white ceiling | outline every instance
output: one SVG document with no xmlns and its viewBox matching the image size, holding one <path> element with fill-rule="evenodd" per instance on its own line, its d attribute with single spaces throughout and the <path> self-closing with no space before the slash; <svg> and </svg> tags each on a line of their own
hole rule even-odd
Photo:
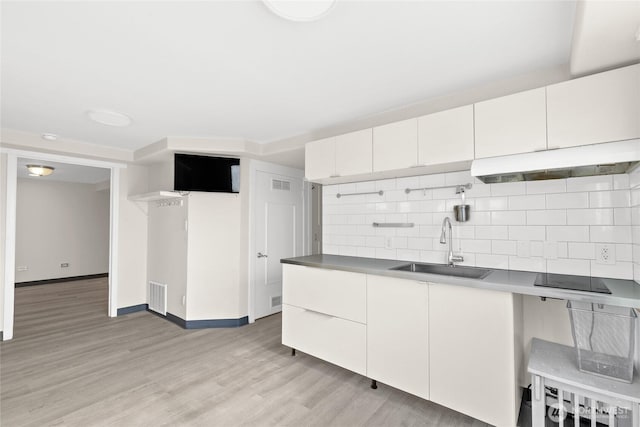
<svg viewBox="0 0 640 427">
<path fill-rule="evenodd" d="M 17 164 L 17 177 L 20 179 L 29 179 L 47 181 L 55 181 L 90 184 L 95 184 L 104 182 L 110 179 L 110 169 L 100 168 L 69 164 L 23 158 L 19 158 Z M 50 166 L 55 168 L 53 174 L 45 177 L 35 177 L 29 176 L 26 166 L 29 164 L 44 165 Z"/>
<path fill-rule="evenodd" d="M 129 149 L 140 148 L 168 136 L 238 138 L 261 142 L 276 141 L 438 96 L 569 62 L 575 7 L 575 1 L 339 1 L 329 15 L 314 23 L 292 23 L 275 16 L 260 1 L 100 2 L 2 2 L 2 127 L 38 133 L 49 132 L 68 138 Z M 115 129 L 88 121 L 85 112 L 89 109 L 114 109 L 132 117 L 133 126 Z"/>
</svg>

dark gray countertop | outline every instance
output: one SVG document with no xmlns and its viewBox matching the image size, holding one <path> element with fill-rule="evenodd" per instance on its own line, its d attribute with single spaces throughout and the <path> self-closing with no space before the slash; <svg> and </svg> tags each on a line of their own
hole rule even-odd
<svg viewBox="0 0 640 427">
<path fill-rule="evenodd" d="M 282 264 L 289 264 L 354 272 L 401 278 L 433 283 L 456 285 L 536 296 L 636 308 L 640 308 L 640 284 L 630 280 L 611 279 L 603 278 L 603 281 L 610 290 L 612 294 L 604 294 L 535 286 L 534 283 L 537 273 L 531 272 L 491 269 L 491 273 L 483 279 L 471 279 L 452 276 L 410 272 L 406 271 L 390 270 L 394 268 L 410 262 L 406 261 L 331 255 L 311 255 L 301 257 L 282 259 Z"/>
</svg>

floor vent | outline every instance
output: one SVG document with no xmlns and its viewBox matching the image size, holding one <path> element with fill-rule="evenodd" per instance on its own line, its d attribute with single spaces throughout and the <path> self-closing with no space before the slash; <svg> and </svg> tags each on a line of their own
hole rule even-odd
<svg viewBox="0 0 640 427">
<path fill-rule="evenodd" d="M 282 305 L 282 296 L 275 296 L 271 298 L 271 306 L 272 308 L 275 307 Z"/>
<path fill-rule="evenodd" d="M 166 316 L 167 294 L 166 290 L 168 285 L 157 283 L 157 282 L 149 281 L 149 309 Z"/>
<path fill-rule="evenodd" d="M 279 190 L 290 191 L 290 185 L 291 185 L 290 181 L 279 180 L 277 179 L 272 179 L 272 190 Z"/>
</svg>

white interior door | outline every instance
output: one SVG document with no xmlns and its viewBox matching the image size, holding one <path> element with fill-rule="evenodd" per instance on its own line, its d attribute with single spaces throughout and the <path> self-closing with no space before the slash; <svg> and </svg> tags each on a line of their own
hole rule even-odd
<svg viewBox="0 0 640 427">
<path fill-rule="evenodd" d="M 281 259 L 302 255 L 302 240 L 303 197 L 302 178 L 290 177 L 261 171 L 257 171 L 256 180 L 255 233 L 256 238 L 255 245 L 256 250 L 254 303 L 255 320 L 281 311 L 282 305 L 282 267 L 280 263 Z"/>
</svg>

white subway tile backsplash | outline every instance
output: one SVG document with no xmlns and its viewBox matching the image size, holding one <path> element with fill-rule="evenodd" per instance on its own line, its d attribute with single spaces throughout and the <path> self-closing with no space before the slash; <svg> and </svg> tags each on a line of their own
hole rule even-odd
<svg viewBox="0 0 640 427">
<path fill-rule="evenodd" d="M 616 262 L 633 262 L 633 244 L 616 244 L 615 246 Z"/>
<path fill-rule="evenodd" d="M 414 262 L 420 262 L 420 251 L 416 250 L 402 249 L 398 249 L 397 252 L 397 259 L 402 260 Z"/>
<path fill-rule="evenodd" d="M 528 271 L 537 272 L 546 272 L 546 261 L 542 258 L 538 258 L 530 257 L 522 258 L 514 256 L 509 256 L 509 269 L 512 270 Z"/>
<path fill-rule="evenodd" d="M 547 272 L 552 273 L 562 274 L 581 275 L 590 276 L 590 261 L 586 260 L 574 259 L 556 259 L 554 260 L 547 260 Z"/>
<path fill-rule="evenodd" d="M 460 249 L 465 252 L 491 254 L 492 250 L 491 240 L 475 240 L 463 239 L 459 242 L 460 244 Z"/>
<path fill-rule="evenodd" d="M 625 190 L 630 188 L 630 176 L 627 174 L 615 174 L 617 175 L 613 175 L 613 189 L 616 190 Z"/>
<path fill-rule="evenodd" d="M 530 252 L 531 256 L 536 257 L 543 257 L 544 255 L 544 241 L 534 241 L 530 242 Z"/>
<path fill-rule="evenodd" d="M 629 231 L 629 227 L 621 226 L 590 226 L 591 242 L 614 243 L 632 243 L 632 237 Z"/>
<path fill-rule="evenodd" d="M 526 182 L 526 194 L 538 194 L 555 193 L 559 193 L 566 192 L 566 180 L 562 179 L 555 180 L 551 180 L 533 181 Z"/>
<path fill-rule="evenodd" d="M 497 184 L 484 184 L 469 175 L 469 171 L 413 177 L 323 186 L 323 253 L 429 262 L 445 263 L 448 245 L 439 243 L 442 220 L 447 217 L 451 218 L 453 229 L 453 249 L 466 257 L 463 264 L 519 270 L 601 275 L 608 277 L 633 277 L 634 263 L 640 279 L 640 170 L 630 175 L 605 176 L 546 181 Z M 463 223 L 454 222 L 453 207 L 461 201 L 453 188 L 414 191 L 407 194 L 404 189 L 463 184 L 473 182 L 473 188 L 467 191 L 467 202 L 471 207 L 470 221 Z M 615 244 L 617 263 L 611 266 L 595 263 L 595 243 Z M 373 228 L 372 222 L 413 222 L 414 228 Z M 336 198 L 337 193 L 365 192 L 383 190 L 383 195 L 352 196 Z"/>
<path fill-rule="evenodd" d="M 614 225 L 614 214 L 613 209 L 572 209 L 567 211 L 567 225 Z"/>
<path fill-rule="evenodd" d="M 568 242 L 568 257 L 578 259 L 595 259 L 595 243 L 586 243 Z"/>
<path fill-rule="evenodd" d="M 585 242 L 589 242 L 589 226 L 546 226 L 546 239 L 550 241 L 562 241 Z"/>
<path fill-rule="evenodd" d="M 514 196 L 508 196 L 508 208 L 511 210 L 519 210 L 540 209 L 544 209 L 546 203 L 544 194 L 540 194 L 536 195 Z"/>
<path fill-rule="evenodd" d="M 491 243 L 491 253 L 499 255 L 517 255 L 517 246 L 516 241 L 502 240 L 492 240 Z"/>
<path fill-rule="evenodd" d="M 509 240 L 519 240 L 523 241 L 540 240 L 545 240 L 545 233 L 546 231 L 544 226 L 509 226 Z"/>
<path fill-rule="evenodd" d="M 479 211 L 489 211 L 506 210 L 509 208 L 508 199 L 507 197 L 489 197 L 485 198 L 478 198 L 474 200 L 474 210 Z"/>
<path fill-rule="evenodd" d="M 631 208 L 615 208 L 614 211 L 614 225 L 631 225 Z"/>
<path fill-rule="evenodd" d="M 482 239 L 494 239 L 509 240 L 508 226 L 475 226 L 475 238 Z"/>
<path fill-rule="evenodd" d="M 572 209 L 589 208 L 589 193 L 585 192 L 581 193 L 570 193 L 550 194 L 546 194 L 546 209 Z"/>
<path fill-rule="evenodd" d="M 433 248 L 432 239 L 430 238 L 407 238 L 407 249 L 426 250 L 430 250 Z"/>
<path fill-rule="evenodd" d="M 590 207 L 593 208 L 630 207 L 630 193 L 626 190 L 619 190 L 617 191 L 608 191 L 592 192 L 589 194 L 590 200 Z"/>
<path fill-rule="evenodd" d="M 476 265 L 499 269 L 509 269 L 509 257 L 505 255 L 481 254 L 476 254 Z"/>
<path fill-rule="evenodd" d="M 491 221 L 492 225 L 526 225 L 526 211 L 496 211 L 491 213 Z"/>
<path fill-rule="evenodd" d="M 526 213 L 526 217 L 527 225 L 566 225 L 567 221 L 567 214 L 565 210 L 528 210 Z"/>
<path fill-rule="evenodd" d="M 357 256 L 362 257 L 375 258 L 375 248 L 363 247 L 358 247 L 357 250 Z"/>
<path fill-rule="evenodd" d="M 619 262 L 619 261 L 615 264 L 608 265 L 606 264 L 599 264 L 595 261 L 591 261 L 591 275 L 595 277 L 605 277 L 621 279 L 633 279 L 633 263 L 629 262 Z"/>
<path fill-rule="evenodd" d="M 584 177 L 574 178 L 569 178 L 566 180 L 567 192 L 592 191 L 598 191 L 613 190 L 613 179 L 611 175 L 603 175 L 601 176 Z"/>
<path fill-rule="evenodd" d="M 492 196 L 503 196 L 518 195 L 522 195 L 526 194 L 526 186 L 525 182 L 512 182 L 508 183 L 490 184 L 491 188 L 491 192 Z"/>
</svg>

